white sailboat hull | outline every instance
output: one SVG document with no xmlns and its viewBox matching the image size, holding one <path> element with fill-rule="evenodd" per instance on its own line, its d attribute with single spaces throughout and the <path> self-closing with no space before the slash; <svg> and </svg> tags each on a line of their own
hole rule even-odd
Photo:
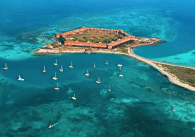
<svg viewBox="0 0 195 137">
<path fill-rule="evenodd" d="M 118 76 L 123 77 L 123 75 L 121 74 Z"/>
<path fill-rule="evenodd" d="M 63 72 L 63 69 L 59 69 L 60 72 Z"/>
<path fill-rule="evenodd" d="M 58 87 L 54 87 L 55 90 L 59 90 L 59 88 Z"/>
<path fill-rule="evenodd" d="M 87 76 L 89 76 L 89 74 L 84 74 Z"/>
<path fill-rule="evenodd" d="M 122 64 L 119 64 L 116 66 L 121 67 L 122 67 Z"/>
<path fill-rule="evenodd" d="M 69 68 L 73 68 L 73 66 L 69 66 Z"/>
<path fill-rule="evenodd" d="M 74 100 L 76 100 L 76 98 L 74 97 L 71 98 Z"/>
<path fill-rule="evenodd" d="M 24 81 L 24 79 L 20 78 L 17 79 L 20 81 Z"/>
<path fill-rule="evenodd" d="M 56 80 L 59 78 L 54 77 L 51 79 Z"/>
<path fill-rule="evenodd" d="M 98 82 L 98 84 L 102 82 L 100 81 L 96 81 L 97 84 Z"/>
</svg>

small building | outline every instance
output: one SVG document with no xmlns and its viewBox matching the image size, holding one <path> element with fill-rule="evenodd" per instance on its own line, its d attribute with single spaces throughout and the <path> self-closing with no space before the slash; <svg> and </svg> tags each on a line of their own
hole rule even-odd
<svg viewBox="0 0 195 137">
<path fill-rule="evenodd" d="M 147 39 L 143 39 L 143 42 L 148 43 L 152 42 L 149 40 L 151 39 L 145 38 Z"/>
</svg>

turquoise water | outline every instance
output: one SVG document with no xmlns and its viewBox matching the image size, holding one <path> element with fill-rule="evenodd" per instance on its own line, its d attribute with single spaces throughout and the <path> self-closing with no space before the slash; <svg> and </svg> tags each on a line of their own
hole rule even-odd
<svg viewBox="0 0 195 137">
<path fill-rule="evenodd" d="M 39 136 L 97 136 L 151 136 L 151 134 L 155 136 L 179 136 L 187 133 L 188 136 L 193 136 L 195 127 L 194 100 L 195 94 L 192 92 L 177 86 L 170 83 L 167 78 L 154 69 L 147 65 L 130 58 L 120 55 L 98 54 L 66 54 L 66 55 L 51 57 L 39 57 L 35 59 L 28 59 L 24 61 L 15 61 L 1 60 L 2 62 L 6 61 L 9 68 L 8 70 L 0 70 L 2 77 L 1 88 L 2 86 L 1 109 L 2 109 L 0 117 L 1 121 L 0 126 L 3 130 L 0 132 L 5 136 Z M 59 92 L 53 89 L 58 81 L 60 89 Z M 123 63 L 122 71 L 117 68 L 117 63 Z M 48 125 L 60 122 L 54 127 L 48 130 Z M 51 79 L 57 71 L 57 82 Z M 17 80 L 19 73 L 24 80 L 23 82 Z M 43 65 L 46 65 L 46 74 L 42 73 Z M 63 73 L 58 70 L 61 64 L 64 69 Z M 89 78 L 84 75 L 87 69 L 89 70 Z M 94 83 L 100 76 L 101 84 Z M 53 66 L 56 58 L 59 64 L 58 66 Z M 74 69 L 68 67 L 72 60 Z M 71 100 L 70 97 L 76 95 L 77 100 Z M 118 76 L 121 72 L 125 76 L 122 78 Z M 104 65 L 107 59 L 110 65 Z M 96 63 L 96 68 L 93 68 L 93 63 Z M 111 91 L 107 91 L 110 85 Z"/>
<path fill-rule="evenodd" d="M 51 56 L 33 56 L 33 51 L 37 48 L 49 43 L 54 42 L 53 36 L 58 33 L 78 28 L 82 26 L 113 29 L 122 29 L 126 32 L 137 37 L 157 37 L 167 41 L 162 45 L 142 47 L 135 49 L 135 53 L 144 57 L 176 64 L 180 64 L 188 66 L 194 66 L 194 14 L 194 1 L 188 1 L 181 3 L 178 1 L 147 1 L 143 0 L 135 1 L 130 1 L 126 0 L 120 1 L 91 1 L 87 0 L 81 1 L 64 1 L 60 0 L 54 1 L 42 1 L 34 0 L 24 1 L 8 0 L 0 3 L 0 68 L 3 68 L 6 62 L 8 66 L 8 70 L 0 69 L 0 136 L 5 137 L 24 137 L 43 136 L 51 137 L 72 136 L 81 137 L 100 136 L 104 137 L 114 136 L 118 137 L 122 136 L 126 137 L 137 136 L 149 137 L 168 136 L 172 137 L 181 136 L 191 137 L 195 136 L 195 101 L 194 103 L 195 93 L 170 83 L 166 77 L 153 68 L 146 64 L 132 58 L 120 55 L 108 54 L 67 54 Z M 118 62 L 123 64 L 122 70 L 119 70 L 117 66 Z M 56 71 L 58 81 L 51 80 Z M 60 91 L 53 90 L 57 83 L 59 84 Z M 67 68 L 72 60 L 74 69 Z M 101 84 L 94 83 L 100 76 Z M 19 75 L 26 80 L 22 81 L 17 80 Z M 46 74 L 42 73 L 43 66 L 46 66 Z M 90 77 L 84 75 L 88 68 Z M 59 71 L 61 64 L 64 69 L 63 73 Z M 50 124 L 55 125 L 52 129 L 47 129 Z M 75 93 L 77 100 L 70 99 Z M 59 66 L 53 65 L 57 58 Z M 118 76 L 121 72 L 125 76 L 122 78 Z M 92 68 L 95 62 L 97 68 Z M 108 59 L 109 65 L 104 64 Z M 107 91 L 110 85 L 111 91 Z"/>
</svg>

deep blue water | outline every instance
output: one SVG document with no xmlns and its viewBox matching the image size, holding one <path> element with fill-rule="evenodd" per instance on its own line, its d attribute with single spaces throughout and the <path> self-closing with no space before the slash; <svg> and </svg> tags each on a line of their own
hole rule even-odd
<svg viewBox="0 0 195 137">
<path fill-rule="evenodd" d="M 33 51 L 37 48 L 54 41 L 53 36 L 57 33 L 63 32 L 78 28 L 82 26 L 104 28 L 122 29 L 128 33 L 137 37 L 157 37 L 166 41 L 166 43 L 154 46 L 147 46 L 134 49 L 135 53 L 144 57 L 160 61 L 189 66 L 195 66 L 195 48 L 194 25 L 195 21 L 194 10 L 194 1 L 188 0 L 184 2 L 180 1 L 142 0 L 135 1 L 123 0 L 122 1 L 112 0 L 105 1 L 101 0 L 90 1 L 88 0 L 80 1 L 70 0 L 66 1 L 58 0 L 43 1 L 33 0 L 25 1 L 7 0 L 0 2 L 0 68 L 3 68 L 6 62 L 8 66 L 8 70 L 0 69 L 0 136 L 5 137 L 25 137 L 42 136 L 53 137 L 70 136 L 83 137 L 87 136 L 118 137 L 122 136 L 126 137 L 137 136 L 150 137 L 167 136 L 174 137 L 178 136 L 185 137 L 191 137 L 195 136 L 195 101 L 195 93 L 170 83 L 167 78 L 153 68 L 146 64 L 134 59 L 120 55 L 108 54 L 68 54 L 53 56 L 33 56 Z M 115 66 L 121 62 L 123 66 L 121 71 Z M 48 125 L 58 123 L 54 128 L 48 130 Z M 55 71 L 59 79 L 56 81 L 52 80 Z M 59 91 L 53 90 L 58 82 L 60 89 Z M 17 80 L 19 75 L 26 80 L 22 82 Z M 61 64 L 65 70 L 62 74 L 59 70 Z M 86 77 L 84 74 L 88 68 L 90 76 Z M 59 66 L 52 65 L 56 59 L 58 60 Z M 74 67 L 73 69 L 68 68 L 72 60 Z M 101 84 L 94 83 L 100 76 Z M 46 74 L 42 73 L 43 66 L 46 66 Z M 77 100 L 70 99 L 75 93 Z M 118 76 L 121 72 L 124 76 L 123 78 Z M 107 67 L 105 63 L 107 59 L 109 63 Z M 95 62 L 97 68 L 92 68 Z M 110 85 L 111 91 L 107 91 Z"/>
</svg>

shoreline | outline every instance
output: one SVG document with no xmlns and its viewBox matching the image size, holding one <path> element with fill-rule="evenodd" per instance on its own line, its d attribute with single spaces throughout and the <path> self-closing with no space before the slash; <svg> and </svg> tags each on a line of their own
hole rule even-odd
<svg viewBox="0 0 195 137">
<path fill-rule="evenodd" d="M 187 84 L 183 83 L 175 76 L 171 74 L 170 74 L 163 69 L 165 68 L 160 67 L 157 65 L 156 64 L 156 63 L 169 65 L 174 66 L 188 68 L 195 69 L 195 68 L 191 67 L 182 66 L 171 64 L 159 62 L 147 59 L 142 57 L 135 54 L 132 49 L 137 47 L 136 46 L 128 48 L 128 54 L 126 53 L 118 52 L 104 51 L 100 51 L 100 50 L 89 54 L 98 53 L 113 54 L 117 54 L 124 55 L 135 58 L 143 62 L 144 62 L 149 65 L 156 69 L 162 74 L 167 76 L 169 81 L 172 83 L 184 88 L 189 89 L 187 90 L 195 91 L 195 87 L 193 87 Z M 62 52 L 59 54 L 74 53 L 84 53 L 86 52 L 70 51 L 65 51 L 67 52 Z M 141 46 L 143 45 L 138 45 Z"/>
<path fill-rule="evenodd" d="M 165 42 L 160 39 L 156 39 L 155 37 L 156 40 L 149 43 L 141 43 L 128 47 L 128 52 L 126 53 L 119 51 L 112 51 L 109 49 L 97 49 L 92 51 L 94 52 L 86 52 L 86 50 L 84 48 L 80 49 L 74 48 L 66 50 L 58 49 L 39 49 L 35 50 L 34 55 L 42 55 L 49 54 L 47 55 L 55 54 L 59 54 L 76 53 L 80 53 L 93 54 L 100 53 L 113 54 L 117 54 L 124 55 L 135 58 L 151 66 L 156 69 L 162 74 L 167 76 L 169 81 L 172 83 L 184 88 L 189 89 L 187 90 L 195 91 L 195 87 L 193 87 L 188 84 L 182 82 L 173 74 L 171 74 L 163 69 L 166 69 L 162 67 L 161 64 L 173 66 L 186 68 L 195 69 L 194 67 L 190 67 L 177 65 L 166 63 L 155 61 L 148 59 L 142 57 L 137 55 L 133 52 L 133 48 L 136 48 L 142 46 L 157 45 Z"/>
<path fill-rule="evenodd" d="M 115 53 L 117 52 L 102 52 L 100 51 L 95 53 L 104 53 L 119 54 L 129 56 L 137 59 L 143 62 L 144 62 L 149 65 L 156 69 L 162 74 L 167 76 L 169 81 L 172 83 L 184 88 L 189 89 L 187 90 L 195 91 L 195 87 L 193 87 L 180 81 L 176 76 L 172 75 L 165 71 L 164 72 L 164 68 L 160 67 L 154 63 L 164 64 L 174 66 L 188 68 L 194 69 L 195 71 L 195 68 L 191 67 L 181 66 L 172 64 L 164 63 L 159 62 L 147 59 L 142 57 L 135 54 L 132 49 L 136 47 L 137 46 L 128 48 L 128 54 L 124 53 L 119 53 L 121 52 Z"/>
<path fill-rule="evenodd" d="M 154 63 L 164 64 L 168 65 L 181 67 L 195 69 L 195 68 L 191 67 L 188 67 L 176 65 L 165 63 L 163 63 L 147 59 L 142 57 L 135 54 L 132 49 L 134 48 L 130 48 L 128 52 L 129 52 L 129 56 L 133 57 L 137 59 L 146 63 L 156 69 L 161 73 L 164 75 L 166 75 L 171 83 L 175 84 L 182 87 L 192 91 L 195 91 L 195 87 L 193 87 L 187 84 L 183 83 L 175 76 L 170 74 L 163 69 L 165 68 L 160 67 Z"/>
</svg>

